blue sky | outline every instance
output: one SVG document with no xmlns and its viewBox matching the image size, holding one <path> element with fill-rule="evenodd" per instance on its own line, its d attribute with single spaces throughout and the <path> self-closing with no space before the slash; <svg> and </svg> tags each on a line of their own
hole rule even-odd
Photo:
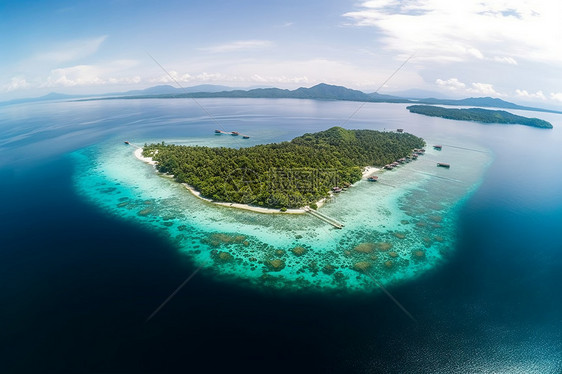
<svg viewBox="0 0 562 374">
<path fill-rule="evenodd" d="M 539 104 L 549 107 L 562 107 L 562 21 L 562 5 L 555 1 L 537 0 L 452 1 L 448 0 L 376 0 L 372 1 L 324 0 L 221 1 L 217 0 L 173 1 L 106 0 L 90 1 L 4 1 L 0 1 L 0 100 L 44 95 L 49 92 L 80 93 L 115 92 L 173 83 L 146 53 L 151 54 L 185 86 L 216 84 L 238 87 L 271 86 L 286 88 L 308 87 L 323 82 L 372 92 L 406 59 L 414 53 L 414 58 L 379 92 L 390 93 L 414 88 L 432 91 L 448 97 L 493 96 L 517 102 Z"/>
</svg>

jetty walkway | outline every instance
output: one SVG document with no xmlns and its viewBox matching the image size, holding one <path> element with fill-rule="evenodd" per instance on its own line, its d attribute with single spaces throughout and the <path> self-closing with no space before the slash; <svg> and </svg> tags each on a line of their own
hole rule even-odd
<svg viewBox="0 0 562 374">
<path fill-rule="evenodd" d="M 313 216 L 325 222 L 330 224 L 335 227 L 339 229 L 343 229 L 344 225 L 336 220 L 324 214 L 305 206 L 304 210 Z"/>
</svg>

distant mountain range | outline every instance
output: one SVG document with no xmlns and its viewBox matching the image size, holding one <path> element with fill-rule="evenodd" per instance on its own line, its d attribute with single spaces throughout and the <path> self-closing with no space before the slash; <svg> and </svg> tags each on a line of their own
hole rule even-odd
<svg viewBox="0 0 562 374">
<path fill-rule="evenodd" d="M 183 88 L 178 88 L 168 85 L 160 85 L 141 90 L 130 91 L 121 93 L 111 93 L 100 95 L 84 95 L 80 96 L 52 93 L 38 98 L 14 100 L 0 103 L 0 105 L 5 105 L 28 102 L 54 100 L 100 100 L 123 99 L 172 98 L 281 98 L 327 100 L 336 100 L 366 102 L 402 103 L 463 106 L 471 106 L 491 108 L 499 108 L 557 113 L 562 114 L 562 112 L 553 110 L 519 105 L 496 98 L 489 97 L 469 98 L 457 100 L 453 99 L 422 98 L 417 99 L 374 93 L 368 93 L 343 87 L 321 83 L 309 88 L 302 87 L 294 90 L 271 88 L 237 89 L 225 86 L 211 85 L 202 85 Z M 409 90 L 404 92 L 418 93 L 423 91 Z"/>
</svg>

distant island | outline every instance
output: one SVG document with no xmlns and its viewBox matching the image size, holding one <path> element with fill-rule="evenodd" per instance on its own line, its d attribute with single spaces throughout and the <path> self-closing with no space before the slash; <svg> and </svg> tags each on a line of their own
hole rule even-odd
<svg viewBox="0 0 562 374">
<path fill-rule="evenodd" d="M 557 113 L 562 114 L 562 112 L 546 109 L 522 106 L 496 98 L 486 97 L 459 99 L 460 100 L 427 98 L 413 99 L 396 96 L 380 94 L 376 92 L 372 93 L 366 93 L 340 86 L 321 83 L 308 88 L 302 87 L 293 90 L 274 88 L 237 89 L 211 85 L 182 88 L 177 88 L 167 85 L 151 87 L 140 91 L 130 91 L 125 93 L 101 95 L 97 97 L 81 99 L 78 101 L 124 99 L 154 99 L 177 98 L 271 98 L 278 99 L 282 98 L 297 99 L 330 100 L 384 103 L 407 103 L 416 104 L 472 106 L 526 110 Z"/>
<path fill-rule="evenodd" d="M 43 101 L 83 101 L 129 99 L 205 98 L 277 98 L 348 101 L 382 103 L 400 103 L 438 105 L 447 105 L 468 106 L 524 110 L 555 113 L 562 114 L 560 111 L 518 105 L 498 98 L 484 97 L 457 99 L 447 99 L 412 97 L 406 92 L 400 95 L 407 95 L 407 97 L 381 94 L 377 92 L 367 93 L 361 91 L 324 83 L 321 83 L 311 87 L 302 87 L 292 90 L 271 87 L 263 88 L 250 88 L 244 89 L 208 84 L 189 87 L 175 87 L 168 85 L 155 86 L 144 89 L 125 92 L 90 95 L 68 95 L 57 93 L 51 93 L 41 97 L 22 99 L 0 102 L 0 106 Z M 431 94 L 429 91 L 424 94 Z"/>
<path fill-rule="evenodd" d="M 458 109 L 446 108 L 427 105 L 414 105 L 406 107 L 410 112 L 424 115 L 456 120 L 471 121 L 484 123 L 503 124 L 517 124 L 539 128 L 552 129 L 553 127 L 551 123 L 537 118 L 531 118 L 515 115 L 506 111 L 500 110 L 490 110 L 478 108 Z"/>
<path fill-rule="evenodd" d="M 157 170 L 173 176 L 177 182 L 186 184 L 205 198 L 218 202 L 235 203 L 283 210 L 308 206 L 315 208 L 317 202 L 329 196 L 334 187 L 346 187 L 362 178 L 363 167 L 374 165 L 384 165 L 410 155 L 415 148 L 422 148 L 425 144 L 424 140 L 411 134 L 392 132 L 382 132 L 371 130 L 347 130 L 340 127 L 334 127 L 325 131 L 305 134 L 290 141 L 236 149 L 223 147 L 217 148 L 198 146 L 184 146 L 161 143 L 144 145 L 141 156 L 155 160 Z"/>
</svg>

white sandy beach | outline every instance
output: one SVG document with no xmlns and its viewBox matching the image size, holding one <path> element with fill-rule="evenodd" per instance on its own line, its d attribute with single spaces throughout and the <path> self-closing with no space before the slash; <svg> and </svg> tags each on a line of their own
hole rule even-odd
<svg viewBox="0 0 562 374">
<path fill-rule="evenodd" d="M 135 157 L 140 160 L 153 166 L 157 164 L 156 160 L 155 162 L 151 157 L 144 157 L 142 156 L 143 148 L 139 147 L 134 151 L 134 153 Z"/>
<path fill-rule="evenodd" d="M 381 170 L 382 169 L 370 166 L 368 166 L 363 169 L 362 176 L 363 179 L 368 177 L 377 172 Z"/>
</svg>

